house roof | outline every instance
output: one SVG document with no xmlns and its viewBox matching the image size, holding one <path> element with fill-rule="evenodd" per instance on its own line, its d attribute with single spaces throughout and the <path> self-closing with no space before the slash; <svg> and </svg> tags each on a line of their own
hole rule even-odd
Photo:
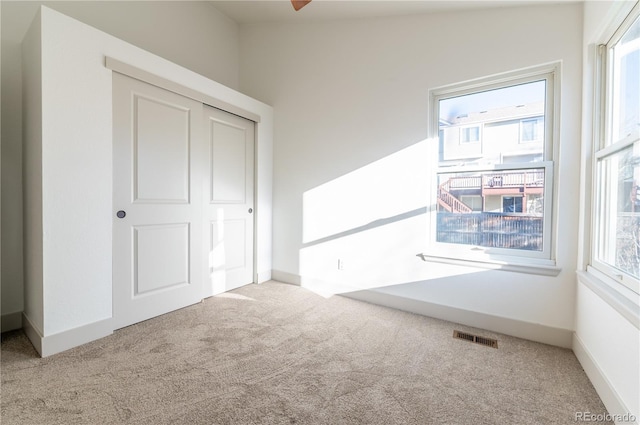
<svg viewBox="0 0 640 425">
<path fill-rule="evenodd" d="M 544 115 L 544 102 L 535 102 L 535 103 L 499 108 L 483 111 L 472 112 L 440 120 L 440 126 L 457 126 L 481 123 L 486 123 L 520 119 Z"/>
</svg>

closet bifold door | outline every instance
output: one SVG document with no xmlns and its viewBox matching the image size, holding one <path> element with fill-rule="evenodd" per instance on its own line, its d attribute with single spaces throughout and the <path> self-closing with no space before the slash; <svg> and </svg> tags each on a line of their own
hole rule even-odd
<svg viewBox="0 0 640 425">
<path fill-rule="evenodd" d="M 114 330 L 199 302 L 203 297 L 203 281 L 206 269 L 205 258 L 204 221 L 208 148 L 203 136 L 203 105 L 199 102 L 114 72 L 113 79 L 113 313 Z"/>
</svg>

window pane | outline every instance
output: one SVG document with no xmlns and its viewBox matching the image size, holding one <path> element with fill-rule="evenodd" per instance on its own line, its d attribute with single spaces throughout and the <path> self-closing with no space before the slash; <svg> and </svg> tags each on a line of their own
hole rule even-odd
<svg viewBox="0 0 640 425">
<path fill-rule="evenodd" d="M 468 207 L 473 211 L 481 212 L 482 210 L 482 197 L 477 195 L 461 195 L 460 200 Z"/>
<path fill-rule="evenodd" d="M 598 161 L 598 213 L 597 218 L 600 230 L 597 253 L 599 260 L 640 279 L 640 141 L 627 148 Z"/>
<path fill-rule="evenodd" d="M 542 80 L 529 83 L 516 85 L 439 100 L 440 166 L 461 165 L 493 165 L 517 162 L 524 163 L 544 160 L 544 126 L 546 82 Z M 479 134 L 482 126 L 482 138 Z"/>
<path fill-rule="evenodd" d="M 476 127 L 471 127 L 461 128 L 460 141 L 461 143 L 465 143 L 476 142 L 480 140 L 480 130 L 478 126 L 474 126 Z"/>
<path fill-rule="evenodd" d="M 503 196 L 502 201 L 502 212 L 514 212 L 523 213 L 523 196 Z"/>
<path fill-rule="evenodd" d="M 531 142 L 541 140 L 543 136 L 544 132 L 544 120 L 541 116 L 533 119 L 526 119 L 521 121 L 521 142 Z"/>
<path fill-rule="evenodd" d="M 630 136 L 634 139 L 638 139 L 640 134 L 640 18 L 638 18 L 620 40 L 612 49 L 613 57 L 612 71 L 613 81 L 612 139 L 607 142 L 610 144 Z"/>
<path fill-rule="evenodd" d="M 543 251 L 543 200 L 545 173 L 544 168 L 515 170 L 457 173 L 438 173 L 437 242 L 466 244 L 490 248 L 503 248 L 539 251 Z"/>
</svg>

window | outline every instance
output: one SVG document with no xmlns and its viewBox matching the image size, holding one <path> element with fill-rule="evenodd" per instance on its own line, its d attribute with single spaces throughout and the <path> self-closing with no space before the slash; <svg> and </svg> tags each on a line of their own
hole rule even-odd
<svg viewBox="0 0 640 425">
<path fill-rule="evenodd" d="M 640 10 L 637 5 L 605 47 L 600 45 L 600 75 L 596 77 L 602 84 L 601 120 L 595 143 L 593 199 L 594 203 L 592 265 L 600 271 L 638 293 L 640 276 Z"/>
<path fill-rule="evenodd" d="M 537 117 L 535 118 L 523 119 L 520 123 L 520 141 L 525 142 L 540 141 L 544 133 L 544 119 L 541 117 Z"/>
<path fill-rule="evenodd" d="M 523 197 L 519 196 L 502 196 L 502 212 L 507 213 L 523 213 Z"/>
<path fill-rule="evenodd" d="M 440 256 L 455 259 L 484 260 L 522 258 L 536 259 L 552 266 L 552 224 L 553 152 L 554 82 L 559 67 L 555 64 L 506 75 L 431 90 L 431 134 L 438 137 L 439 154 L 434 174 L 432 220 L 432 249 Z M 461 143 L 455 143 L 459 132 L 461 141 L 471 142 L 476 135 L 479 141 L 482 128 L 482 143 L 466 146 Z M 476 127 L 468 126 L 469 121 L 475 122 Z M 472 132 L 471 128 L 478 128 L 477 133 Z"/>
<path fill-rule="evenodd" d="M 482 198 L 481 196 L 473 195 L 468 196 L 464 195 L 461 196 L 461 201 L 466 205 L 473 211 L 482 211 L 483 208 L 482 203 Z"/>
<path fill-rule="evenodd" d="M 472 127 L 465 127 L 460 129 L 460 142 L 465 143 L 478 142 L 480 139 L 480 126 L 474 126 Z"/>
</svg>

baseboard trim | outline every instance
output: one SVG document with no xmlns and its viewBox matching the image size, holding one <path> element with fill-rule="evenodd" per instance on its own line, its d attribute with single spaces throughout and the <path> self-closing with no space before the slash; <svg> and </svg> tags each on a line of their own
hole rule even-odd
<svg viewBox="0 0 640 425">
<path fill-rule="evenodd" d="M 529 340 L 566 348 L 572 348 L 572 339 L 573 331 L 494 315 L 466 310 L 455 307 L 426 302 L 427 301 L 416 300 L 369 290 L 340 294 L 347 297 L 371 303 L 448 321 Z"/>
<path fill-rule="evenodd" d="M 573 346 L 572 347 L 574 353 L 604 404 L 609 414 L 614 415 L 629 415 L 630 411 L 621 399 L 613 386 L 595 360 L 588 349 L 577 335 L 574 333 L 572 339 Z M 623 422 L 625 424 L 632 424 L 639 425 L 637 416 L 634 422 Z M 622 422 L 615 422 L 621 424 Z"/>
<path fill-rule="evenodd" d="M 30 341 L 38 353 L 42 356 L 42 342 L 43 338 L 42 333 L 33 323 L 25 313 L 23 313 L 22 318 L 23 330 Z"/>
<path fill-rule="evenodd" d="M 257 273 L 257 282 L 258 284 L 266 282 L 272 279 L 272 271 L 270 270 L 266 271 L 260 272 Z"/>
<path fill-rule="evenodd" d="M 0 318 L 0 332 L 5 332 L 15 330 L 22 328 L 22 312 L 16 312 L 12 313 L 3 314 Z"/>
<path fill-rule="evenodd" d="M 455 307 L 432 303 L 389 294 L 373 290 L 362 290 L 315 279 L 277 270 L 272 270 L 272 279 L 285 283 L 301 286 L 321 294 L 331 295 L 336 294 L 371 303 L 448 321 L 529 340 L 570 349 L 572 348 L 573 331 L 530 322 L 462 309 Z"/>
<path fill-rule="evenodd" d="M 41 357 L 47 357 L 90 342 L 113 334 L 113 324 L 111 318 L 92 323 L 48 336 L 43 336 L 41 331 L 31 322 L 27 316 L 23 314 L 23 326 L 25 333 Z"/>
<path fill-rule="evenodd" d="M 301 286 L 301 278 L 299 275 L 293 274 L 287 272 L 276 270 L 271 270 L 271 277 L 272 279 L 280 282 L 294 285 Z"/>
</svg>

